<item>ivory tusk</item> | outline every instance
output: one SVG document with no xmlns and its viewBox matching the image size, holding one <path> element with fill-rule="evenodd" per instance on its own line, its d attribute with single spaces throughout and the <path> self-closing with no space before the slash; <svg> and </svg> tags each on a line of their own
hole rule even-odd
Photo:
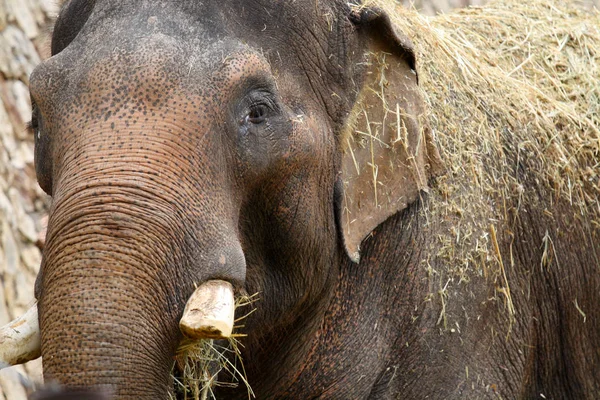
<svg viewBox="0 0 600 400">
<path fill-rule="evenodd" d="M 0 369 L 13 365 L 21 364 L 40 357 L 41 353 L 40 331 L 39 328 L 37 304 L 34 304 L 24 315 L 14 320 L 8 324 L 0 328 Z"/>
<path fill-rule="evenodd" d="M 228 282 L 220 280 L 210 280 L 199 286 L 194 292 L 187 303 L 179 325 L 182 332 L 187 338 L 195 340 L 202 339 L 221 339 L 230 337 L 233 329 L 235 307 L 233 289 L 232 285 Z"/>
</svg>

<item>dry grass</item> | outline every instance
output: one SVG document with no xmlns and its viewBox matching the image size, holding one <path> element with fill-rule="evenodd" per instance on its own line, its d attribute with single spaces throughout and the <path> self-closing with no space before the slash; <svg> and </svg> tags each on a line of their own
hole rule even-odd
<svg viewBox="0 0 600 400">
<path fill-rule="evenodd" d="M 429 120 L 436 131 L 439 144 L 451 173 L 471 177 L 471 183 L 493 192 L 497 191 L 503 179 L 510 180 L 501 186 L 518 188 L 521 183 L 517 170 L 520 156 L 530 162 L 535 158 L 538 162 L 537 174 L 541 185 L 553 189 L 555 198 L 564 195 L 583 212 L 598 211 L 600 130 L 600 15 L 583 11 L 568 2 L 533 1 L 494 1 L 486 7 L 462 10 L 454 14 L 429 18 L 408 12 L 397 14 L 396 22 L 405 32 L 414 32 L 420 59 L 420 78 L 430 110 Z M 493 159 L 498 160 L 491 165 L 483 165 L 477 161 Z"/>
<path fill-rule="evenodd" d="M 385 0 L 374 0 L 367 2 L 387 10 L 396 26 L 414 42 L 416 50 L 419 80 L 429 111 L 422 117 L 431 126 L 447 170 L 445 175 L 437 179 L 427 214 L 429 221 L 446 221 L 424 263 L 435 282 L 439 282 L 439 294 L 442 304 L 439 322 L 446 324 L 447 294 L 452 286 L 467 283 L 475 277 L 481 277 L 494 284 L 494 296 L 505 309 L 510 327 L 516 311 L 506 270 L 513 267 L 512 246 L 508 255 L 500 251 L 500 239 L 519 219 L 522 206 L 539 207 L 550 220 L 561 216 L 553 215 L 553 206 L 559 201 L 570 205 L 574 217 L 600 229 L 600 13 L 584 9 L 579 2 L 517 1 L 512 0 L 492 1 L 483 8 L 475 7 L 433 17 L 423 16 L 414 11 L 400 8 Z M 558 262 L 551 232 L 544 237 L 546 263 L 551 260 Z"/>
<path fill-rule="evenodd" d="M 176 391 L 182 394 L 183 398 L 187 400 L 205 400 L 214 398 L 213 387 L 236 387 L 242 384 L 246 386 L 249 398 L 253 398 L 254 394 L 247 380 L 240 349 L 241 343 L 237 340 L 245 335 L 239 332 L 244 329 L 243 320 L 254 311 L 254 307 L 235 320 L 234 332 L 228 340 L 214 340 L 208 339 L 196 341 L 184 340 L 179 346 L 176 357 L 176 362 L 174 366 L 179 372 L 181 379 L 174 377 L 176 384 Z M 247 310 L 258 298 L 256 294 L 252 296 L 242 296 L 236 299 L 236 311 L 242 309 Z M 218 381 L 224 376 L 232 377 L 230 382 Z"/>
</svg>

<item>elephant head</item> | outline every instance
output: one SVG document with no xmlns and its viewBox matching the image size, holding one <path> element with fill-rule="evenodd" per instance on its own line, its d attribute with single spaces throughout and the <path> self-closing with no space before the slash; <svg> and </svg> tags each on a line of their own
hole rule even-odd
<svg viewBox="0 0 600 400">
<path fill-rule="evenodd" d="M 173 386 L 168 374 L 181 336 L 178 324 L 187 302 L 197 286 L 214 281 L 229 282 L 235 293 L 260 293 L 256 311 L 246 320 L 243 355 L 250 383 L 259 398 L 282 395 L 300 369 L 340 280 L 340 265 L 360 263 L 360 243 L 385 221 L 415 200 L 441 165 L 429 130 L 419 117 L 423 112 L 412 45 L 380 9 L 339 1 L 176 2 L 103 0 L 70 0 L 63 5 L 52 36 L 52 57 L 37 67 L 31 76 L 37 181 L 53 199 L 42 266 L 36 285 L 45 377 L 71 387 L 107 387 L 120 399 L 165 398 Z"/>
</svg>

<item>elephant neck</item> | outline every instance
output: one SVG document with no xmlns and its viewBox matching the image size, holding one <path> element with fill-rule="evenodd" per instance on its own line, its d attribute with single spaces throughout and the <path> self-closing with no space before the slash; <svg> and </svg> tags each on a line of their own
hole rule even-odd
<svg viewBox="0 0 600 400">
<path fill-rule="evenodd" d="M 353 263 L 347 256 L 342 244 L 338 243 L 337 256 L 330 265 L 328 278 L 317 300 L 291 313 L 292 317 L 258 339 L 251 334 L 243 343 L 245 347 L 244 362 L 250 383 L 257 398 L 365 398 L 370 394 L 398 359 L 406 338 L 402 332 L 411 326 L 415 305 L 421 305 L 427 289 L 426 271 L 420 263 L 422 249 L 426 248 L 426 238 L 423 230 L 419 229 L 419 204 L 415 204 L 382 223 L 363 244 L 360 264 Z M 247 398 L 247 392 L 225 389 L 224 398 Z"/>
<path fill-rule="evenodd" d="M 419 204 L 415 204 L 381 224 L 364 243 L 360 265 L 345 257 L 341 260 L 334 290 L 325 311 L 319 319 L 319 325 L 311 336 L 310 345 L 304 348 L 304 359 L 294 378 L 284 393 L 278 393 L 276 397 L 291 398 L 366 398 L 385 382 L 386 390 L 394 390 L 387 381 L 402 363 L 401 356 L 407 342 L 413 340 L 405 332 L 416 332 L 409 327 L 414 326 L 413 316 L 417 307 L 422 305 L 427 288 L 426 270 L 420 265 L 421 249 L 425 248 L 426 236 L 419 228 Z M 396 384 L 402 380 L 396 378 Z"/>
</svg>

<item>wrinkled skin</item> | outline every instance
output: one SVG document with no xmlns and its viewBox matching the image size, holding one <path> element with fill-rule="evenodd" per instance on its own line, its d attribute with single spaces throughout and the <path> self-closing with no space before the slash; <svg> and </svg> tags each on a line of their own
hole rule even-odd
<svg viewBox="0 0 600 400">
<path fill-rule="evenodd" d="M 554 322 L 539 317 L 553 314 L 561 305 L 532 305 L 520 297 L 517 283 L 514 297 L 525 313 L 508 342 L 483 334 L 505 319 L 499 307 L 485 303 L 487 288 L 463 296 L 466 302 L 452 305 L 478 317 L 461 338 L 439 334 L 439 308 L 423 300 L 432 290 L 422 259 L 438 227 L 421 213 L 427 198 L 418 194 L 442 168 L 433 141 L 415 124 L 421 108 L 411 44 L 400 33 L 392 30 L 385 16 L 372 10 L 352 11 L 344 1 L 187 2 L 72 0 L 63 6 L 53 34 L 52 57 L 36 68 L 31 77 L 38 181 L 53 198 L 43 262 L 37 285 L 45 378 L 76 388 L 106 387 L 120 399 L 165 399 L 173 386 L 169 373 L 181 335 L 177 323 L 196 284 L 215 278 L 230 281 L 239 293 L 261 293 L 256 312 L 246 319 L 243 357 L 248 379 L 258 398 L 330 399 L 399 398 L 527 397 L 545 390 L 559 398 L 583 398 L 599 388 L 586 371 L 599 364 L 592 321 L 577 338 L 589 344 L 588 363 L 575 360 L 566 368 L 553 366 L 574 343 L 551 333 Z M 351 143 L 344 128 L 357 118 L 354 108 L 372 73 L 368 54 L 383 50 L 398 77 L 389 83 L 398 92 L 400 106 L 415 117 L 407 123 L 410 157 L 398 150 L 399 166 L 380 168 L 397 201 L 373 200 L 371 178 L 351 175 L 353 150 L 362 166 L 368 164 L 370 148 Z M 538 245 L 545 232 L 526 223 L 516 235 L 533 238 L 517 263 L 539 265 Z M 246 398 L 245 387 L 219 389 L 222 398 Z M 591 311 L 598 296 L 585 292 L 579 305 Z M 546 340 L 555 353 L 531 350 Z M 573 271 L 584 270 L 591 261 L 583 255 Z M 471 367 L 471 380 L 465 385 L 465 366 Z M 560 290 L 567 283 L 556 281 L 550 289 Z M 509 254 L 509 238 L 499 244 Z M 531 317 L 542 323 L 530 328 Z M 360 229 L 347 228 L 359 220 Z"/>
</svg>

